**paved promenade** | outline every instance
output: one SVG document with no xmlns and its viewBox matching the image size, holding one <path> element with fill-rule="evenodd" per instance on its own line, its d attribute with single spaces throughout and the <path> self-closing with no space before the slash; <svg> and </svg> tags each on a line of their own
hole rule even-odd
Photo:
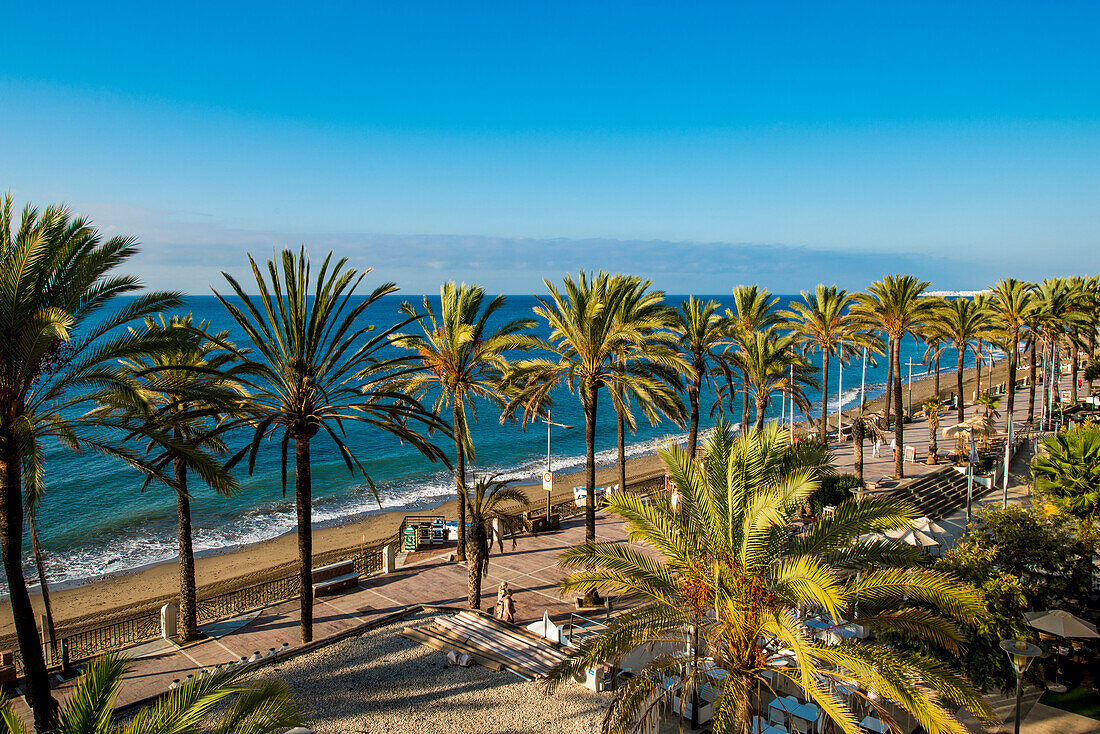
<svg viewBox="0 0 1100 734">
<path fill-rule="evenodd" d="M 118 704 L 126 707 L 164 693 L 174 680 L 185 681 L 189 675 L 198 675 L 204 668 L 248 658 L 257 652 L 265 655 L 289 643 L 288 655 L 301 650 L 299 627 L 299 603 L 296 598 L 235 619 L 202 627 L 208 638 L 181 647 L 163 639 L 125 650 L 133 664 L 121 687 Z M 465 606 L 467 598 L 467 567 L 446 561 L 451 552 L 438 549 L 409 554 L 396 573 L 362 579 L 358 588 L 335 595 L 318 597 L 314 605 L 314 647 L 380 624 L 389 617 L 416 605 Z M 493 553 L 482 591 L 482 609 L 490 610 L 495 604 L 497 586 L 504 580 L 513 589 L 518 623 L 525 624 L 542 618 L 545 610 L 556 620 L 568 619 L 573 604 L 559 596 L 558 584 L 565 575 L 557 563 L 562 550 L 584 542 L 584 520 L 582 516 L 567 520 L 557 532 L 518 537 L 515 547 L 505 540 L 505 553 Z M 622 522 L 603 516 L 597 516 L 597 538 L 602 541 L 627 542 Z M 15 710 L 28 722 L 31 716 L 22 698 L 14 699 Z M 61 701 L 71 692 L 71 683 L 55 688 L 55 696 Z"/>
</svg>

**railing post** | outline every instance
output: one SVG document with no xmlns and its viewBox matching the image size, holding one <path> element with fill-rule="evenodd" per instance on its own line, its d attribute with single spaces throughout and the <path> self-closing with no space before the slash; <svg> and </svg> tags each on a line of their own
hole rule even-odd
<svg viewBox="0 0 1100 734">
<path fill-rule="evenodd" d="M 382 549 L 382 574 L 393 574 L 396 570 L 396 555 L 394 545 L 387 543 Z"/>
</svg>

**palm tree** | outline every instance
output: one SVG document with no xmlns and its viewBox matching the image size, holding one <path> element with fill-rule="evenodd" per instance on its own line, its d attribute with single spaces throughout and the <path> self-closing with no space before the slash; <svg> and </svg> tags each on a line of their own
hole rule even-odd
<svg viewBox="0 0 1100 734">
<path fill-rule="evenodd" d="M 818 387 L 812 375 L 812 369 L 797 351 L 798 337 L 792 333 L 781 334 L 775 327 L 766 330 L 749 333 L 739 343 L 738 349 L 729 355 L 730 363 L 738 369 L 743 377 L 742 392 L 746 401 L 752 396 L 755 408 L 755 420 L 753 429 L 759 433 L 763 428 L 771 395 L 777 392 L 790 396 L 793 404 L 807 414 L 810 409 L 810 404 L 802 389 L 803 385 Z"/>
<path fill-rule="evenodd" d="M 480 609 L 482 580 L 488 573 L 489 559 L 492 543 L 492 533 L 491 524 L 494 519 L 500 519 L 509 532 L 514 531 L 520 524 L 514 510 L 518 508 L 526 509 L 529 505 L 529 499 L 522 491 L 510 486 L 508 481 L 501 481 L 496 476 L 477 479 L 465 498 L 470 520 L 470 533 L 467 539 L 468 577 L 468 604 L 471 609 Z M 514 503 L 513 512 L 505 512 L 501 507 L 507 503 Z M 503 553 L 503 538 L 499 538 L 501 549 Z"/>
<path fill-rule="evenodd" d="M 982 392 L 977 397 L 975 404 L 976 407 L 981 407 L 983 412 L 982 415 L 987 418 L 991 417 L 996 418 L 1001 416 L 997 409 L 1000 403 L 1000 399 L 988 392 Z"/>
<path fill-rule="evenodd" d="M 195 326 L 191 313 L 183 317 L 145 319 L 145 330 L 149 336 L 165 335 L 172 331 L 180 335 L 178 349 L 122 361 L 126 386 L 117 388 L 100 400 L 101 405 L 92 415 L 97 420 L 114 420 L 131 427 L 134 437 L 146 441 L 147 462 L 175 480 L 166 484 L 176 493 L 180 587 L 179 638 L 185 642 L 197 637 L 197 600 L 188 476 L 189 468 L 199 474 L 203 482 L 224 496 L 230 496 L 240 485 L 214 458 L 228 450 L 218 428 L 222 416 L 241 413 L 240 403 L 247 395 L 237 378 L 245 376 L 237 362 L 236 350 L 225 331 L 208 337 L 206 321 Z M 142 487 L 143 492 L 155 477 L 149 476 Z"/>
<path fill-rule="evenodd" d="M 894 412 L 897 417 L 894 427 L 896 444 L 898 448 L 895 458 L 895 476 L 901 479 L 904 475 L 904 430 L 900 360 L 900 342 L 906 334 L 917 333 L 933 314 L 937 301 L 921 296 L 930 284 L 909 275 L 889 275 L 869 286 L 867 293 L 858 294 L 853 311 L 866 328 L 880 330 L 887 335 L 890 347 Z"/>
<path fill-rule="evenodd" d="M 704 380 L 719 368 L 720 357 L 717 351 L 723 340 L 725 325 L 718 313 L 719 304 L 712 300 L 705 303 L 693 296 L 682 302 L 679 310 L 675 311 L 674 331 L 679 335 L 679 348 L 687 369 L 685 373 L 690 410 L 690 415 L 687 451 L 689 456 L 695 456 L 698 439 L 701 388 Z"/>
<path fill-rule="evenodd" d="M 849 313 L 850 306 L 855 302 L 854 296 L 835 286 L 818 285 L 814 293 L 801 292 L 802 302 L 791 302 L 789 311 L 782 312 L 781 316 L 790 322 L 805 349 L 811 353 L 821 351 L 822 399 L 820 426 L 820 437 L 823 442 L 827 440 L 828 429 L 827 416 L 830 356 L 835 355 L 842 360 L 863 341 L 856 318 Z"/>
<path fill-rule="evenodd" d="M 407 366 L 407 358 L 387 358 L 380 355 L 393 334 L 413 320 L 407 319 L 379 332 L 362 321 L 368 308 L 397 289 L 393 283 L 382 284 L 368 296 L 351 302 L 356 289 L 369 270 L 359 273 L 342 259 L 330 267 L 332 254 L 327 255 L 310 295 L 311 267 L 304 246 L 297 255 L 287 248 L 281 252 L 281 269 L 274 260 L 267 263 L 268 279 L 250 255 L 249 260 L 259 297 L 249 296 L 235 278 L 223 272 L 236 298 L 215 294 L 250 342 L 252 351 L 242 357 L 242 365 L 255 375 L 244 382 L 249 391 L 248 409 L 253 435 L 246 447 L 233 457 L 230 466 L 248 454 L 248 472 L 254 471 L 257 455 L 268 436 L 280 439 L 283 493 L 287 486 L 287 456 L 290 442 L 294 443 L 295 495 L 298 535 L 302 642 L 312 640 L 312 522 L 311 441 L 322 430 L 332 439 L 350 473 L 357 468 L 373 489 L 373 482 L 344 439 L 347 422 L 358 422 L 385 431 L 417 448 L 427 459 L 447 461 L 445 455 L 410 424 L 449 433 L 449 428 L 410 395 L 389 388 L 394 371 Z"/>
<path fill-rule="evenodd" d="M 979 594 L 946 573 L 914 567 L 918 556 L 911 547 L 882 540 L 863 540 L 862 535 L 909 528 L 916 510 L 892 499 L 848 499 L 804 534 L 791 538 L 792 518 L 818 488 L 821 466 L 805 466 L 777 428 L 736 438 L 728 426 L 720 423 L 707 443 L 702 467 L 675 446 L 660 452 L 682 498 L 677 508 L 662 494 L 647 501 L 621 493 L 609 497 L 607 511 L 625 520 L 630 543 L 588 543 L 565 551 L 560 561 L 567 567 L 587 569 L 570 574 L 561 586 L 570 591 L 606 586 L 636 604 L 582 644 L 550 674 L 551 685 L 564 683 L 587 668 L 645 649 L 649 659 L 616 694 L 604 719 L 604 731 L 627 732 L 668 676 L 684 670 L 682 696 L 704 683 L 719 690 L 714 719 L 715 732 L 752 733 L 752 703 L 760 687 L 782 677 L 799 686 L 843 732 L 858 732 L 857 720 L 831 684 L 845 678 L 911 714 L 925 730 L 936 734 L 965 731 L 952 712 L 961 704 L 988 720 L 992 716 L 979 691 L 956 671 L 926 655 L 878 641 L 831 645 L 817 641 L 804 623 L 806 611 L 840 627 L 853 617 L 855 599 L 859 599 L 858 621 L 880 635 L 888 631 L 911 643 L 957 651 L 965 638 L 960 625 L 987 619 Z"/>
<path fill-rule="evenodd" d="M 850 417 L 853 442 L 853 469 L 857 478 L 862 486 L 864 479 L 864 439 L 878 440 L 884 432 L 881 415 L 870 409 L 868 402 L 864 401 Z"/>
<path fill-rule="evenodd" d="M 934 394 L 939 397 L 941 393 L 941 358 L 949 340 L 939 327 L 937 322 L 934 318 L 927 321 L 919 331 L 919 335 L 925 346 L 925 350 L 922 356 L 922 363 L 927 364 L 931 363 L 934 374 Z M 939 310 L 945 302 L 944 298 L 933 296 L 927 297 L 937 301 L 935 311 Z"/>
<path fill-rule="evenodd" d="M 86 218 L 73 218 L 65 207 L 51 206 L 40 212 L 28 205 L 17 218 L 10 193 L 0 206 L 0 410 L 0 546 L 25 679 L 26 697 L 39 732 L 51 728 L 57 706 L 51 695 L 42 646 L 24 575 L 25 489 L 38 494 L 44 486 L 43 443 L 56 440 L 73 451 L 89 449 L 122 459 L 145 473 L 155 472 L 114 439 L 112 430 L 84 417 L 104 389 L 118 382 L 117 362 L 168 347 L 160 338 L 126 333 L 125 324 L 179 305 L 179 295 L 158 292 L 138 296 L 119 306 L 117 298 L 141 291 L 137 278 L 112 273 L 137 252 L 134 240 L 122 236 L 104 240 Z"/>
<path fill-rule="evenodd" d="M 1007 424 L 1011 423 L 1014 412 L 1017 367 L 1018 363 L 1021 334 L 1026 327 L 1026 318 L 1033 305 L 1031 284 L 1010 278 L 1000 280 L 993 286 L 988 305 L 993 316 L 999 325 L 1003 335 L 1001 347 L 1007 354 Z"/>
<path fill-rule="evenodd" d="M 937 394 L 929 397 L 921 403 L 921 412 L 927 419 L 929 435 L 928 454 L 926 464 L 931 465 L 937 465 L 937 461 L 938 441 L 937 443 L 939 424 L 939 412 L 943 405 L 943 402 Z"/>
<path fill-rule="evenodd" d="M 663 358 L 651 362 L 648 367 L 652 374 L 670 385 L 676 392 L 677 398 L 668 411 L 659 409 L 660 413 L 682 426 L 684 415 L 683 405 L 677 396 L 681 387 L 679 376 L 682 366 L 675 352 L 677 339 L 671 330 L 674 325 L 675 312 L 663 304 L 665 294 L 661 291 L 650 291 L 651 281 L 631 276 L 616 275 L 615 278 L 623 281 L 624 296 L 619 300 L 615 319 L 629 329 L 631 324 L 646 325 L 638 331 L 638 339 L 648 343 L 642 348 L 625 342 L 615 356 L 618 369 L 622 371 L 630 360 L 647 359 L 646 355 L 660 354 Z M 620 401 L 615 403 L 617 423 L 617 464 L 620 488 L 625 489 L 627 485 L 626 474 L 625 435 L 628 422 L 631 430 L 635 430 L 635 422 L 630 411 L 631 399 L 629 392 L 620 390 Z M 668 357 L 675 357 L 675 362 L 668 362 Z"/>
<path fill-rule="evenodd" d="M 1073 294 L 1077 305 L 1075 316 L 1067 325 L 1066 334 L 1071 350 L 1071 400 L 1075 405 L 1078 400 L 1078 380 L 1080 368 L 1079 364 L 1081 351 L 1090 349 L 1090 340 L 1095 341 L 1096 329 L 1096 277 L 1088 278 L 1075 276 L 1067 279 L 1067 283 Z"/>
<path fill-rule="evenodd" d="M 756 285 L 747 286 L 739 285 L 733 289 L 734 310 L 726 309 L 725 323 L 727 331 L 728 347 L 725 357 L 729 362 L 729 348 L 737 348 L 742 340 L 748 340 L 749 335 L 759 331 L 763 331 L 780 323 L 782 318 L 774 308 L 779 299 L 768 291 Z M 743 432 L 748 431 L 749 415 L 749 401 L 747 393 L 742 393 L 742 404 L 741 427 Z M 731 377 L 727 374 L 728 397 L 731 411 L 734 397 Z M 748 383 L 742 373 L 742 385 Z"/>
<path fill-rule="evenodd" d="M 1085 311 L 1086 305 L 1083 299 L 1083 292 L 1074 288 L 1071 280 L 1063 278 L 1052 278 L 1046 280 L 1036 288 L 1036 309 L 1039 315 L 1038 334 L 1044 346 L 1044 356 L 1048 347 L 1052 348 L 1052 354 L 1060 349 L 1061 343 L 1068 333 L 1087 322 Z M 1057 375 L 1051 375 L 1054 380 L 1058 379 Z"/>
<path fill-rule="evenodd" d="M 1023 315 L 1022 322 L 1025 329 L 1025 340 L 1026 346 L 1029 351 L 1028 409 L 1025 423 L 1031 424 L 1034 420 L 1037 372 L 1038 346 L 1042 338 L 1042 332 L 1044 321 L 1044 315 L 1037 297 L 1038 286 L 1032 286 L 1032 307 Z"/>
<path fill-rule="evenodd" d="M 452 430 L 455 442 L 455 478 L 459 509 L 456 560 L 466 560 L 466 460 L 476 458 L 469 426 L 468 412 L 476 419 L 475 397 L 503 408 L 506 403 L 500 391 L 500 382 L 507 367 L 506 350 L 524 348 L 528 340 L 520 332 L 535 326 L 532 319 L 512 320 L 490 331 L 489 322 L 505 303 L 505 296 L 497 296 L 486 303 L 484 290 L 480 286 L 457 285 L 451 280 L 441 287 L 438 315 L 427 297 L 423 299 L 424 313 L 419 315 L 408 301 L 401 306 L 402 313 L 419 321 L 424 335 L 394 334 L 393 343 L 416 352 L 415 361 L 421 369 L 402 377 L 395 387 L 421 398 L 430 393 L 435 395 L 433 410 L 438 413 L 449 407 L 452 413 Z"/>
<path fill-rule="evenodd" d="M 963 390 L 964 363 L 966 353 L 973 349 L 973 343 L 991 326 L 991 316 L 977 302 L 968 298 L 957 298 L 945 302 L 938 312 L 936 318 L 939 328 L 956 349 L 958 354 L 956 376 L 956 388 L 958 393 L 957 410 L 957 417 L 959 424 L 965 420 Z"/>
<path fill-rule="evenodd" d="M 121 654 L 111 653 L 98 658 L 90 664 L 75 686 L 60 714 L 60 724 L 54 731 L 58 734 L 172 734 L 178 732 L 215 732 L 219 734 L 268 734 L 307 723 L 305 713 L 286 684 L 278 681 L 248 680 L 243 669 L 219 671 L 195 678 L 168 693 L 157 702 L 136 712 L 125 727 L 112 725 L 112 717 L 128 662 Z M 0 718 L 12 734 L 27 734 L 27 729 L 7 701 L 0 708 Z"/>
<path fill-rule="evenodd" d="M 1036 492 L 1048 499 L 1059 511 L 1077 520 L 1081 541 L 1092 551 L 1096 523 L 1100 518 L 1100 429 L 1094 424 L 1084 423 L 1046 438 L 1031 465 Z"/>
<path fill-rule="evenodd" d="M 674 414 L 680 401 L 675 390 L 654 372 L 654 365 L 679 369 L 681 361 L 672 348 L 645 338 L 646 333 L 665 326 L 665 314 L 652 314 L 642 321 L 626 323 L 617 318 L 622 300 L 631 294 L 630 282 L 604 273 L 589 274 L 582 271 L 576 280 L 569 276 L 565 277 L 563 292 L 546 280 L 549 298 L 539 297 L 534 312 L 548 323 L 551 331 L 548 340 L 536 339 L 532 345 L 550 356 L 513 362 L 505 381 L 510 399 L 505 416 L 522 409 L 525 422 L 535 417 L 550 403 L 553 390 L 563 385 L 579 397 L 585 417 L 586 467 L 586 539 L 595 540 L 595 434 L 601 388 L 606 388 L 617 411 L 625 414 L 624 398 L 629 397 L 655 425 L 661 413 Z M 616 356 L 628 350 L 635 356 L 621 368 Z"/>
</svg>

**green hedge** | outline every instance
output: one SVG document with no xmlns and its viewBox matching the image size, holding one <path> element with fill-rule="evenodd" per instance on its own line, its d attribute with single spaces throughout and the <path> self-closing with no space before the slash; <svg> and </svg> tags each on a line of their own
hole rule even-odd
<svg viewBox="0 0 1100 734">
<path fill-rule="evenodd" d="M 814 513 L 820 515 L 824 506 L 835 506 L 854 495 L 850 490 L 862 486 L 859 480 L 854 474 L 836 474 L 824 477 L 819 488 L 811 498 L 810 503 Z"/>
</svg>

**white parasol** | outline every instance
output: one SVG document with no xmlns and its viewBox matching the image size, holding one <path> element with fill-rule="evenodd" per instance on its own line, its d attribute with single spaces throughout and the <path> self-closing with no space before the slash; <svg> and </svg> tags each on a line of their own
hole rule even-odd
<svg viewBox="0 0 1100 734">
<path fill-rule="evenodd" d="M 1064 610 L 1050 610 L 1042 612 L 1029 612 L 1024 615 L 1030 626 L 1042 631 L 1050 633 L 1063 638 L 1100 638 L 1100 634 L 1095 626 Z"/>
</svg>

